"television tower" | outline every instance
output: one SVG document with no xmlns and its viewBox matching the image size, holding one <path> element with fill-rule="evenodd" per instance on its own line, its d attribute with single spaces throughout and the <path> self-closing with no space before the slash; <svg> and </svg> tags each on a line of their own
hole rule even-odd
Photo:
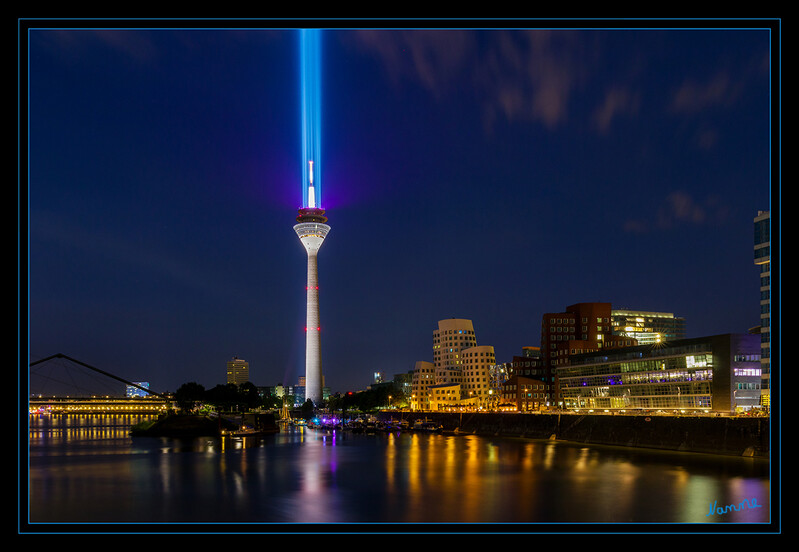
<svg viewBox="0 0 799 552">
<path fill-rule="evenodd" d="M 315 405 L 319 405 L 322 399 L 322 382 L 318 271 L 317 254 L 330 229 L 326 222 L 325 211 L 321 207 L 320 135 L 319 124 L 320 120 L 319 73 L 319 30 L 300 30 L 303 142 L 303 204 L 296 219 L 297 223 L 294 228 L 307 253 L 306 353 L 305 398 L 311 400 Z"/>
</svg>

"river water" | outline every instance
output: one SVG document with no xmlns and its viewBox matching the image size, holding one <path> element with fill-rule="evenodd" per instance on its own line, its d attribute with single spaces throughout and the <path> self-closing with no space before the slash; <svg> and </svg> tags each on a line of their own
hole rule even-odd
<svg viewBox="0 0 799 552">
<path fill-rule="evenodd" d="M 769 468 L 767 460 L 586 445 L 564 442 L 408 432 L 367 434 L 300 428 L 293 428 L 263 437 L 186 439 L 130 437 L 127 430 L 141 419 L 135 416 L 31 415 L 30 420 L 27 512 L 19 511 L 35 532 L 38 525 L 51 531 L 66 523 L 70 530 L 116 524 L 138 532 L 177 524 L 187 531 L 211 531 L 234 526 L 246 531 L 303 531 L 321 523 L 323 530 L 361 530 L 373 523 L 386 531 L 427 530 L 467 530 L 556 531 L 570 523 L 588 530 L 610 524 L 621 524 L 621 530 L 635 530 L 638 524 L 768 524 L 771 518 Z"/>
</svg>

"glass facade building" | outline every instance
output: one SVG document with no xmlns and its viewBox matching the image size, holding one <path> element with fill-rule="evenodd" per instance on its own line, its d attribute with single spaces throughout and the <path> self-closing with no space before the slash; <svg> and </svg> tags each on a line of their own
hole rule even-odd
<svg viewBox="0 0 799 552">
<path fill-rule="evenodd" d="M 642 345 L 622 349 L 571 356 L 569 365 L 557 368 L 560 398 L 565 409 L 636 410 L 684 410 L 726 412 L 745 410 L 759 405 L 760 385 L 760 349 L 758 336 L 750 334 L 727 334 L 717 336 L 680 340 L 666 344 Z"/>
<path fill-rule="evenodd" d="M 613 331 L 614 335 L 629 337 L 635 339 L 641 345 L 677 340 L 686 338 L 686 320 L 681 317 L 675 317 L 673 313 L 655 312 L 625 309 L 614 309 L 611 313 Z"/>
<path fill-rule="evenodd" d="M 771 324 L 771 265 L 770 258 L 771 247 L 770 232 L 771 220 L 769 211 L 760 211 L 754 221 L 754 262 L 760 272 L 760 319 L 761 357 L 762 382 L 761 387 L 762 395 L 761 399 L 762 405 L 766 407 L 770 407 L 770 394 Z"/>
<path fill-rule="evenodd" d="M 125 395 L 128 397 L 146 397 L 150 396 L 150 393 L 144 389 L 149 389 L 149 382 L 132 382 L 136 385 L 127 385 Z"/>
</svg>

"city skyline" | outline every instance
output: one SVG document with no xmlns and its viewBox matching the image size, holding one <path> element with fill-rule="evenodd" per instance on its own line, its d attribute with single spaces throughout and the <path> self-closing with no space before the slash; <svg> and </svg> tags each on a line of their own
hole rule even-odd
<svg viewBox="0 0 799 552">
<path fill-rule="evenodd" d="M 539 346 L 542 315 L 578 302 L 610 302 L 612 307 L 667 312 L 685 318 L 689 337 L 744 332 L 759 323 L 759 278 L 752 261 L 754 216 L 771 205 L 772 101 L 768 25 L 718 27 L 725 22 L 708 22 L 703 28 L 410 30 L 330 29 L 323 32 L 325 208 L 335 212 L 336 228 L 320 254 L 321 329 L 325 382 L 334 392 L 364 389 L 376 371 L 389 378 L 431 358 L 432 336 L 439 319 L 472 319 L 480 345 L 493 345 L 497 362 L 508 362 L 526 346 Z M 300 206 L 297 185 L 302 179 L 297 29 L 31 29 L 29 33 L 28 194 L 30 361 L 60 352 L 134 381 L 147 381 L 156 393 L 193 380 L 208 387 L 224 382 L 225 363 L 235 355 L 247 361 L 255 385 L 294 384 L 305 371 L 304 253 L 290 227 Z"/>
</svg>

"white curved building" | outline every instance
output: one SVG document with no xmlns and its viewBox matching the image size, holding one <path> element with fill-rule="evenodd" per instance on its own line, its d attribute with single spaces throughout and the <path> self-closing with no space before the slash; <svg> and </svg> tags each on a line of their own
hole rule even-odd
<svg viewBox="0 0 799 552">
<path fill-rule="evenodd" d="M 434 379 L 435 371 L 433 363 L 425 361 L 417 361 L 412 372 L 410 409 L 415 410 L 430 410 L 430 404 L 429 388 L 434 385 Z"/>
<path fill-rule="evenodd" d="M 478 407 L 487 407 L 491 398 L 491 369 L 496 363 L 493 346 L 475 346 L 461 351 L 461 400 L 472 406 Z"/>
<path fill-rule="evenodd" d="M 433 333 L 433 363 L 421 361 L 416 363 L 412 377 L 412 394 L 411 409 L 416 410 L 434 410 L 455 407 L 481 408 L 489 406 L 492 396 L 492 379 L 491 371 L 497 366 L 493 346 L 478 346 L 472 320 L 452 318 L 438 321 L 438 327 Z"/>
<path fill-rule="evenodd" d="M 462 360 L 461 350 L 476 346 L 477 342 L 472 321 L 467 319 L 460 319 L 452 318 L 439 321 L 437 330 L 433 332 L 433 348 L 435 375 L 435 384 L 454 383 L 460 383 Z"/>
</svg>

